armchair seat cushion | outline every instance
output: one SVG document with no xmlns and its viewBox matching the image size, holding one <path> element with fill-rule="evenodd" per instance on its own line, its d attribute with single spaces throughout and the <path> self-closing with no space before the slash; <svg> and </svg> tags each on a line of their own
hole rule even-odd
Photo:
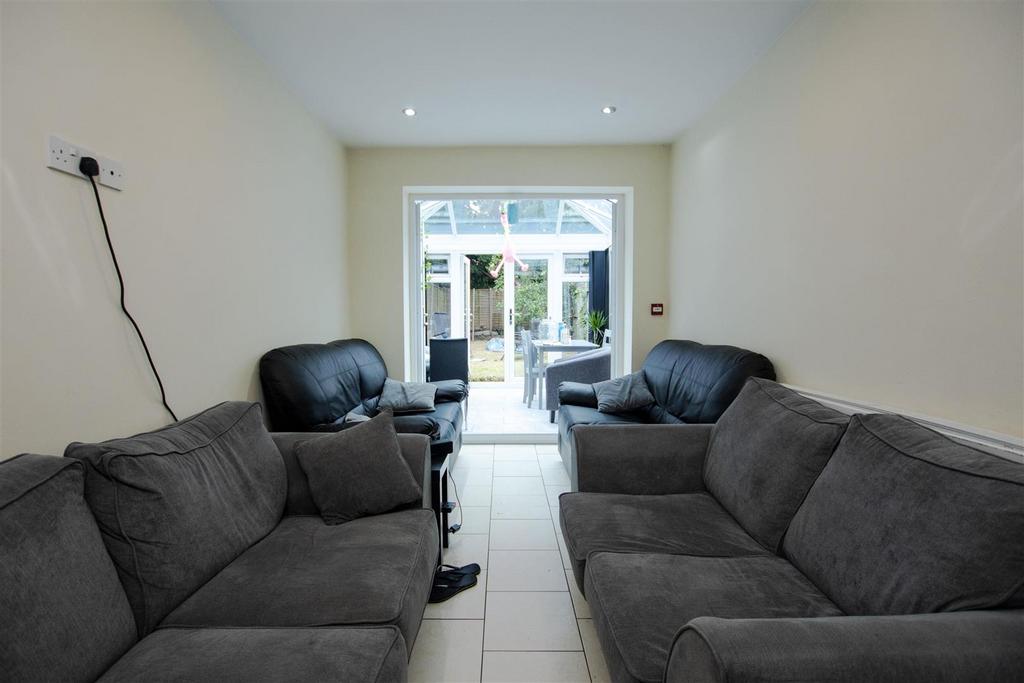
<svg viewBox="0 0 1024 683">
<path fill-rule="evenodd" d="M 349 625 L 398 625 L 410 650 L 414 642 L 431 586 L 438 550 L 437 526 L 431 510 L 416 509 L 358 519 L 341 525 L 327 526 L 319 517 L 289 516 L 267 537 L 248 549 L 165 618 L 162 626 L 303 627 Z"/>
<path fill-rule="evenodd" d="M 387 682 L 404 679 L 407 651 L 398 629 L 391 627 L 377 628 L 319 628 L 315 629 L 259 628 L 161 629 L 148 636 L 104 674 L 100 683 L 131 683 L 135 681 L 217 681 L 221 683 L 268 683 L 287 680 Z"/>
<path fill-rule="evenodd" d="M 708 494 L 698 493 L 671 495 L 632 495 L 605 493 L 565 493 L 559 498 L 561 527 L 575 578 L 583 590 L 587 556 L 598 551 L 629 553 L 661 553 L 703 556 L 726 556 L 767 555 L 767 551 L 743 530 L 729 514 Z"/>
<path fill-rule="evenodd" d="M 662 682 L 676 632 L 691 620 L 703 616 L 730 618 L 822 617 L 841 616 L 842 612 L 798 571 L 783 559 L 770 556 L 729 558 L 723 557 L 696 557 L 683 555 L 596 553 L 589 559 L 586 575 L 586 593 L 612 679 L 618 681 Z"/>
</svg>

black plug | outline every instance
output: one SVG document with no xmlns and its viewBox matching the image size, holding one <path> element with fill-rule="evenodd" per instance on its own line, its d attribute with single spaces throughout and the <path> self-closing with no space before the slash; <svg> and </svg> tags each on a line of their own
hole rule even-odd
<svg viewBox="0 0 1024 683">
<path fill-rule="evenodd" d="M 82 174 L 88 177 L 93 177 L 98 176 L 100 172 L 99 165 L 96 159 L 91 157 L 86 156 L 81 158 L 79 165 L 79 169 Z"/>
<path fill-rule="evenodd" d="M 449 528 L 449 533 L 453 534 L 457 532 L 461 529 L 461 524 L 456 523 L 456 524 L 451 525 Z"/>
</svg>

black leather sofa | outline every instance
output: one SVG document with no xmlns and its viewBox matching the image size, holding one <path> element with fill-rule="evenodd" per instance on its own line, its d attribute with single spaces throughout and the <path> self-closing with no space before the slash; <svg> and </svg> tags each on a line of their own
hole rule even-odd
<svg viewBox="0 0 1024 683">
<path fill-rule="evenodd" d="M 734 400 L 750 376 L 772 380 L 776 378 L 772 361 L 758 353 L 729 345 L 707 345 L 687 340 L 665 340 L 654 346 L 644 361 L 642 371 L 649 388 L 656 399 L 656 403 L 639 411 L 620 414 L 599 413 L 593 385 L 573 382 L 562 382 L 559 387 L 559 452 L 569 475 L 573 490 L 577 490 L 576 451 L 572 432 L 578 425 L 611 424 L 659 424 L 714 423 Z"/>
<path fill-rule="evenodd" d="M 261 359 L 259 368 L 265 403 L 272 430 L 283 432 L 325 432 L 338 431 L 352 425 L 344 420 L 350 412 L 373 416 L 388 373 L 384 360 L 373 345 L 363 339 L 347 339 L 321 344 L 304 344 L 281 347 L 268 352 Z M 468 384 L 460 379 L 431 382 L 438 386 L 434 411 L 394 415 L 397 432 L 420 434 L 430 437 L 432 455 L 451 454 L 450 465 L 454 462 L 461 444 L 463 417 L 461 404 L 468 396 Z"/>
</svg>

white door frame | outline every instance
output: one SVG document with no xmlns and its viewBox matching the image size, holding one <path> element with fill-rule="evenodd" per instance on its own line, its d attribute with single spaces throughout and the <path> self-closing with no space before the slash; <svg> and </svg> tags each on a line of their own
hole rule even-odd
<svg viewBox="0 0 1024 683">
<path fill-rule="evenodd" d="M 423 256 L 417 202 L 432 200 L 475 199 L 607 199 L 615 201 L 615 218 L 612 229 L 612 247 L 610 253 L 609 303 L 612 338 L 612 376 L 629 374 L 632 368 L 633 268 L 633 239 L 634 187 L 547 186 L 403 186 L 403 245 L 404 380 L 421 382 L 426 373 L 423 345 L 419 340 L 422 332 Z"/>
</svg>

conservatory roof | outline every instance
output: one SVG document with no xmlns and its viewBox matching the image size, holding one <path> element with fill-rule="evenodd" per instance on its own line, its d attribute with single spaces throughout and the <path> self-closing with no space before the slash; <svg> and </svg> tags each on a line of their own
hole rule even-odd
<svg viewBox="0 0 1024 683">
<path fill-rule="evenodd" d="M 589 235 L 610 237 L 614 205 L 610 199 L 529 199 L 509 202 L 510 234 L 515 235 Z M 469 235 L 503 235 L 500 219 L 500 199 L 465 199 L 442 201 L 424 201 L 420 203 L 420 221 L 425 235 L 446 236 Z"/>
</svg>

